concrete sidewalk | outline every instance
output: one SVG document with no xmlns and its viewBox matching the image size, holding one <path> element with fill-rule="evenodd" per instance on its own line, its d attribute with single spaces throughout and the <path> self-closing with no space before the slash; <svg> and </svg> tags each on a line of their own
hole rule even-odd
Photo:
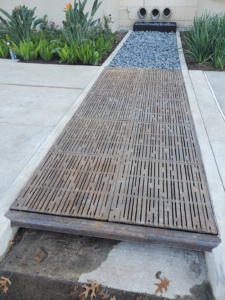
<svg viewBox="0 0 225 300">
<path fill-rule="evenodd" d="M 3 216 L 11 204 L 13 199 L 8 200 L 7 195 L 16 179 L 22 171 L 31 161 L 35 154 L 37 154 L 43 144 L 51 135 L 70 108 L 74 105 L 84 89 L 100 69 L 100 67 L 84 66 L 69 66 L 47 65 L 41 65 L 21 63 L 12 63 L 11 60 L 5 60 L 1 59 L 0 62 L 0 225 L 0 239 L 1 243 L 0 252 L 0 257 L 4 253 L 9 241 L 15 230 L 9 230 L 10 222 Z M 39 160 L 42 158 L 40 154 Z M 52 146 L 49 143 L 48 147 Z"/>
</svg>

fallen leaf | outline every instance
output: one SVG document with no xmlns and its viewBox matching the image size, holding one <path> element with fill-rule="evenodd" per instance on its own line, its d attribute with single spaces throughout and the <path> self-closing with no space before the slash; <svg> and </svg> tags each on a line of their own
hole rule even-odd
<svg viewBox="0 0 225 300">
<path fill-rule="evenodd" d="M 164 288 L 166 292 L 167 290 L 167 286 L 169 286 L 169 282 L 170 282 L 165 276 L 164 279 L 163 279 L 159 277 L 159 281 L 160 279 L 161 283 L 155 283 L 154 285 L 158 286 L 158 289 L 155 291 L 156 295 L 159 291 L 162 295 L 163 291 L 163 287 Z"/>
<path fill-rule="evenodd" d="M 157 278 L 155 279 L 160 279 L 161 271 L 160 271 L 158 272 L 157 272 L 155 276 Z"/>
<path fill-rule="evenodd" d="M 116 297 L 115 296 L 110 299 L 111 300 L 116 300 Z"/>
<path fill-rule="evenodd" d="M 62 245 L 62 249 L 63 248 L 67 245 Z"/>
<path fill-rule="evenodd" d="M 78 288 L 80 287 L 76 286 L 74 287 L 74 291 L 69 294 L 73 295 L 77 294 L 78 290 Z"/>
<path fill-rule="evenodd" d="M 12 238 L 9 242 L 8 247 L 9 245 L 9 249 L 14 243 L 14 240 L 13 242 L 14 238 Z"/>
<path fill-rule="evenodd" d="M 85 285 L 82 287 L 86 290 L 80 294 L 80 296 L 84 295 L 84 298 L 81 299 L 85 299 L 87 298 L 90 291 L 91 291 L 91 294 L 90 298 L 93 299 L 93 297 L 96 297 L 96 293 L 98 292 L 99 288 L 99 283 L 98 285 L 97 281 L 94 280 L 94 282 L 90 280 L 88 280 L 88 283 L 91 284 L 91 287 L 90 287 L 85 284 Z"/>
<path fill-rule="evenodd" d="M 102 292 L 104 291 L 99 291 L 99 295 L 103 297 L 103 299 L 108 299 L 109 297 L 109 296 L 106 291 L 106 293 Z"/>
<path fill-rule="evenodd" d="M 37 257 L 34 257 L 34 260 L 38 261 L 42 261 L 41 260 L 45 254 L 44 253 L 40 253 L 35 256 Z"/>
<path fill-rule="evenodd" d="M 0 280 L 0 285 L 1 283 L 0 288 L 3 287 L 3 291 L 5 294 L 8 290 L 7 283 L 10 285 L 11 285 L 11 281 L 9 279 L 2 276 L 1 279 L 3 280 Z"/>
</svg>

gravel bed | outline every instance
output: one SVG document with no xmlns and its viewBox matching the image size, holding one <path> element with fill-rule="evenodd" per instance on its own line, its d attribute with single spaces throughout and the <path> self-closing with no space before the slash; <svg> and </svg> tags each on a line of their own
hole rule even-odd
<svg viewBox="0 0 225 300">
<path fill-rule="evenodd" d="M 141 31 L 132 32 L 132 33 L 109 65 L 111 66 L 134 67 L 145 68 L 170 69 L 180 69 L 180 64 L 177 43 L 176 35 L 174 32 L 166 33 L 167 32 L 149 31 L 147 32 Z"/>
</svg>

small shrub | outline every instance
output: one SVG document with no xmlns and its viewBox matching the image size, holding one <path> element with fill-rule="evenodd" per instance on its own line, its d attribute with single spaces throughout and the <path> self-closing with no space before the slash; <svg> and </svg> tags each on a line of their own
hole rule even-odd
<svg viewBox="0 0 225 300">
<path fill-rule="evenodd" d="M 52 43 L 51 44 L 48 40 L 44 39 L 41 39 L 39 43 L 39 51 L 41 58 L 45 60 L 45 61 L 49 61 L 52 60 L 55 55 L 56 54 L 52 53 L 52 50 L 56 48 L 56 44 Z"/>
<path fill-rule="evenodd" d="M 10 56 L 9 48 L 5 43 L 1 43 L 0 41 L 0 57 L 5 58 L 9 58 Z"/>
<path fill-rule="evenodd" d="M 63 63 L 64 62 L 72 64 L 76 64 L 78 60 L 77 52 L 77 48 L 76 45 L 71 44 L 69 47 L 67 44 L 59 51 L 57 51 L 58 54 L 60 58 L 59 63 Z"/>
<path fill-rule="evenodd" d="M 37 58 L 37 57 L 39 53 L 39 48 L 40 48 L 38 44 L 34 42 L 34 44 L 32 41 L 28 42 L 24 41 L 24 42 L 21 41 L 19 45 L 19 47 L 13 42 L 12 41 L 13 48 L 13 52 L 14 50 L 16 54 L 21 57 L 26 61 L 32 60 Z"/>
<path fill-rule="evenodd" d="M 99 61 L 101 60 L 103 54 L 107 53 L 111 48 L 111 42 L 105 42 L 103 38 L 101 37 L 95 42 L 91 41 L 84 43 L 80 46 L 78 44 L 65 45 L 62 49 L 60 48 L 56 48 L 53 52 L 57 51 L 57 52 L 61 59 L 60 59 L 59 63 L 63 63 L 64 62 L 74 64 L 94 64 Z"/>
</svg>

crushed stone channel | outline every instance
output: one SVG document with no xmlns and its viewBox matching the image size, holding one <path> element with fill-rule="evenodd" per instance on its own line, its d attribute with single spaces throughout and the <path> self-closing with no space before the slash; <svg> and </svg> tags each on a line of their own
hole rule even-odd
<svg viewBox="0 0 225 300">
<path fill-rule="evenodd" d="M 152 31 L 145 32 L 141 31 L 132 32 L 132 33 L 114 58 L 110 64 L 110 66 L 117 67 L 115 66 L 126 67 L 151 68 L 158 69 L 169 69 L 178 70 L 181 68 L 180 63 L 177 42 L 176 33 L 172 32 L 168 33 L 164 32 Z"/>
</svg>

